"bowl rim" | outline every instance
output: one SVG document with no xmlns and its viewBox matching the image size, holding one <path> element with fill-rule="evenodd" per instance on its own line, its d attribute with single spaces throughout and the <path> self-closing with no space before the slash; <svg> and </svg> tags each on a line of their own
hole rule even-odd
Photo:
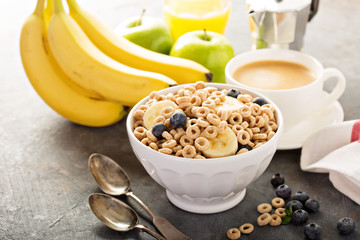
<svg viewBox="0 0 360 240">
<path fill-rule="evenodd" d="M 205 83 L 207 87 L 210 86 L 216 87 L 222 91 L 221 85 L 229 89 L 233 88 L 251 93 L 257 97 L 262 97 L 274 106 L 276 114 L 277 120 L 278 128 L 274 136 L 262 146 L 242 154 L 216 158 L 197 159 L 193 158 L 187 158 L 164 154 L 142 144 L 135 136 L 133 132 L 131 124 L 133 119 L 131 117 L 136 110 L 144 103 L 149 99 L 149 95 L 141 100 L 132 108 L 127 117 L 126 122 L 126 127 L 128 135 L 130 142 L 134 141 L 142 145 L 144 148 L 165 157 L 164 159 L 170 158 L 170 159 L 181 162 L 186 162 L 190 161 L 195 162 L 215 162 L 221 160 L 222 162 L 231 160 L 235 157 L 239 160 L 239 158 L 251 157 L 253 155 L 263 150 L 265 145 L 270 146 L 271 145 L 267 143 L 274 143 L 281 135 L 283 130 L 284 120 L 281 112 L 276 104 L 272 100 L 257 92 L 252 89 L 247 88 L 230 84 L 216 83 Z M 157 92 L 161 94 L 176 91 L 187 86 L 192 86 L 196 83 L 191 83 L 187 84 L 181 84 L 167 88 L 157 91 Z M 131 150 L 135 153 L 133 145 Z M 157 160 L 163 159 L 162 157 Z"/>
</svg>

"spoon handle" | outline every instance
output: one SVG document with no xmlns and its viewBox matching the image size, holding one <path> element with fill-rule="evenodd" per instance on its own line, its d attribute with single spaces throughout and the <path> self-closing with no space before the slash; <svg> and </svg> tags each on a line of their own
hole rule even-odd
<svg viewBox="0 0 360 240">
<path fill-rule="evenodd" d="M 139 224 L 138 224 L 135 226 L 133 226 L 141 231 L 147 232 L 147 233 L 151 235 L 155 238 L 159 240 L 168 240 L 159 234 L 153 231 L 147 227 L 143 225 Z"/>
<path fill-rule="evenodd" d="M 165 218 L 161 217 L 156 214 L 146 206 L 144 202 L 137 197 L 133 192 L 130 191 L 125 194 L 130 197 L 134 200 L 141 206 L 145 209 L 152 218 L 153 219 L 153 223 L 160 232 L 169 240 L 190 240 L 192 239 L 181 232 L 167 220 Z"/>
</svg>

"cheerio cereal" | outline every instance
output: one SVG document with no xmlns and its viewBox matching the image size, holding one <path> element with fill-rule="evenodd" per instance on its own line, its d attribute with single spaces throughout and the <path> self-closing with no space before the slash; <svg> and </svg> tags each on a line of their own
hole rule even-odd
<svg viewBox="0 0 360 240">
<path fill-rule="evenodd" d="M 247 94 L 241 94 L 237 89 L 218 89 L 214 87 L 208 87 L 202 82 L 198 82 L 193 85 L 186 86 L 175 93 L 161 94 L 152 91 L 148 101 L 137 109 L 133 114 L 134 122 L 133 129 L 135 137 L 145 145 L 155 150 L 165 154 L 188 158 L 200 159 L 231 156 L 237 154 L 242 154 L 262 146 L 274 136 L 278 128 L 275 116 L 275 107 L 263 101 L 256 101 L 259 99 Z M 264 103 L 259 106 L 259 102 Z"/>
</svg>

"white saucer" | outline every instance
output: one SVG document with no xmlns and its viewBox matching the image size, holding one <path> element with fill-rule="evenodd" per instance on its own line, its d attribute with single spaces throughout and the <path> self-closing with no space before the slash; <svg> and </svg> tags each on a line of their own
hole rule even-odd
<svg viewBox="0 0 360 240">
<path fill-rule="evenodd" d="M 337 101 L 330 105 L 318 114 L 311 115 L 305 120 L 299 124 L 292 128 L 288 130 L 283 132 L 279 143 L 278 150 L 287 150 L 301 148 L 304 142 L 311 134 L 320 129 L 326 126 L 342 122 L 344 117 L 344 113 L 340 103 Z"/>
</svg>

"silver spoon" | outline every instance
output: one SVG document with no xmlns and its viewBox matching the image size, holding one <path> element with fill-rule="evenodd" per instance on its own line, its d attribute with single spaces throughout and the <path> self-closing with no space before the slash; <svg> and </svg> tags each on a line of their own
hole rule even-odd
<svg viewBox="0 0 360 240">
<path fill-rule="evenodd" d="M 153 219 L 153 223 L 162 234 L 169 240 L 192 240 L 177 229 L 168 221 L 164 218 L 157 215 L 144 204 L 138 197 L 134 195 L 130 188 L 130 182 L 129 178 L 124 170 L 113 160 L 105 155 L 95 153 L 90 156 L 89 161 L 89 167 L 92 174 L 99 186 L 105 193 L 116 196 L 123 195 L 123 194 L 130 197 L 136 201 L 139 205 L 143 207 L 146 211 Z"/>
<path fill-rule="evenodd" d="M 89 196 L 89 204 L 93 212 L 99 220 L 100 220 L 107 226 L 117 231 L 125 232 L 131 230 L 135 228 L 141 231 L 146 232 L 154 237 L 159 240 L 166 240 L 165 238 L 143 225 L 139 224 L 138 217 L 136 213 L 133 209 L 123 202 L 117 199 L 105 194 L 95 193 Z"/>
</svg>

